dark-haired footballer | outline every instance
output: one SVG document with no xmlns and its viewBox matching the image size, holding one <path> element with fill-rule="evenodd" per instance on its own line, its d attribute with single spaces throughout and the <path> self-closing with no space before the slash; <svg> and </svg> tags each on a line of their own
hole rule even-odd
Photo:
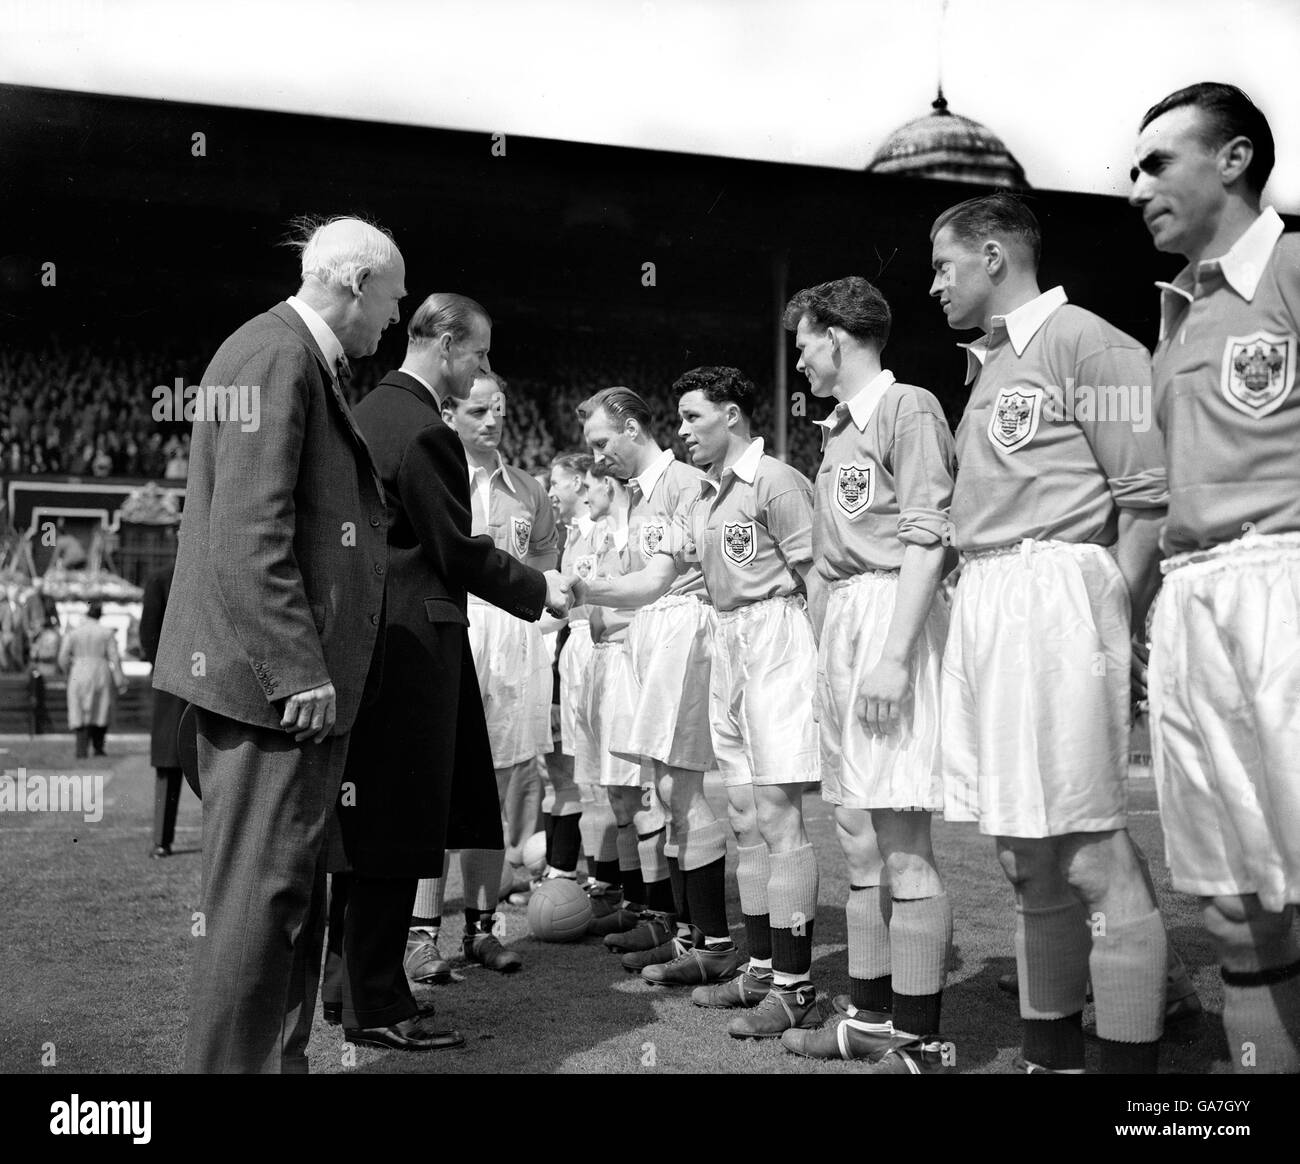
<svg viewBox="0 0 1300 1164">
<path fill-rule="evenodd" d="M 730 936 L 725 904 L 725 832 L 704 795 L 704 773 L 716 766 L 707 716 L 715 614 L 697 567 L 678 577 L 660 598 L 637 611 L 628 629 L 626 649 L 636 687 L 635 702 L 617 755 L 642 765 L 641 787 L 611 791 L 611 803 L 622 820 L 641 803 L 619 805 L 614 799 L 640 793 L 647 808 L 657 795 L 668 815 L 667 827 L 637 838 L 650 916 L 630 932 L 607 934 L 606 946 L 625 951 L 623 965 L 652 982 L 664 982 L 662 967 L 694 948 L 695 983 L 720 981 L 734 976 L 743 961 Z M 649 406 L 626 386 L 602 390 L 579 407 L 585 439 L 596 461 L 627 483 L 629 510 L 623 573 L 634 573 L 650 561 L 698 494 L 702 472 L 679 461 L 654 439 Z M 667 886 L 649 878 L 658 871 L 656 852 L 666 861 Z"/>
<path fill-rule="evenodd" d="M 617 580 L 577 583 L 577 593 L 593 603 L 641 606 L 658 601 L 684 573 L 700 570 L 717 615 L 708 703 L 713 750 L 727 790 L 731 822 L 739 847 L 738 877 L 750 956 L 744 973 L 717 984 L 702 974 L 699 951 L 687 949 L 660 971 L 659 980 L 684 984 L 706 982 L 692 993 L 697 1006 L 745 1009 L 728 1024 L 732 1037 L 778 1037 L 788 1029 L 815 1026 L 819 1020 L 810 972 L 818 883 L 817 861 L 803 824 L 802 797 L 819 779 L 818 746 L 813 700 L 816 681 L 816 645 L 804 595 L 812 566 L 812 485 L 800 473 L 764 452 L 764 442 L 751 436 L 755 388 L 736 368 L 703 366 L 676 380 L 682 434 L 693 462 L 707 470 L 689 504 L 678 508 L 674 521 L 639 571 Z"/>
<path fill-rule="evenodd" d="M 939 704 L 940 669 L 949 613 L 940 589 L 954 470 L 953 442 L 942 408 L 931 392 L 899 381 L 880 361 L 891 328 L 891 311 L 880 291 L 862 277 L 850 276 L 803 290 L 791 298 L 783 322 L 795 334 L 800 363 L 814 395 L 838 401 L 823 425 L 823 457 L 816 483 L 814 555 L 827 598 L 820 634 L 818 699 L 824 798 L 832 804 L 851 883 L 846 907 L 850 994 L 834 999 L 832 1021 L 816 1032 L 793 1031 L 782 1038 L 787 1049 L 815 1058 L 869 1059 L 868 1073 L 922 1073 L 951 1066 L 951 1052 L 938 1036 L 942 993 L 952 941 L 952 911 L 930 841 L 932 813 L 943 807 Z"/>
<path fill-rule="evenodd" d="M 996 843 L 1000 862 L 1015 891 L 1024 1071 L 1080 1074 L 1085 1066 L 1081 1018 L 1089 976 L 1094 991 L 1103 1073 L 1154 1073 L 1164 1012 L 1167 941 L 1149 881 L 1126 831 L 1125 798 L 1129 744 L 1130 625 L 1141 627 L 1155 588 L 1158 533 L 1169 495 L 1158 434 L 1141 423 L 1142 408 L 1071 409 L 1066 395 L 1072 385 L 1090 386 L 1111 403 L 1150 384 L 1150 361 L 1142 345 L 1091 312 L 1068 303 L 1064 288 L 1039 289 L 1040 229 L 1030 209 L 1019 198 L 999 193 L 951 206 L 931 226 L 933 286 L 950 328 L 983 332 L 965 351 L 970 396 L 955 438 L 959 465 L 950 512 L 956 546 L 963 555 L 943 665 L 945 818 L 975 821 Z"/>
<path fill-rule="evenodd" d="M 1206 927 L 1216 942 L 1224 986 L 1223 1022 L 1233 1068 L 1240 1074 L 1300 1071 L 1300 945 L 1292 922 L 1300 891 L 1300 718 L 1300 394 L 1295 388 L 1300 330 L 1300 242 L 1271 207 L 1261 211 L 1261 195 L 1274 161 L 1274 138 L 1264 114 L 1235 86 L 1204 81 L 1168 95 L 1144 115 L 1135 154 L 1132 195 L 1159 251 L 1184 255 L 1188 265 L 1162 290 L 1160 335 L 1153 361 L 1156 416 L 1169 466 L 1170 512 L 1164 535 L 1165 579 L 1153 622 L 1150 694 L 1156 782 L 1171 874 L 1175 888 L 1201 897 Z"/>
</svg>

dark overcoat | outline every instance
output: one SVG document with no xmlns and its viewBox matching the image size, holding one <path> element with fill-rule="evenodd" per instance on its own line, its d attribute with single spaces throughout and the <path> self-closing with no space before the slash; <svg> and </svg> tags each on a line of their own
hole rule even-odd
<svg viewBox="0 0 1300 1164">
<path fill-rule="evenodd" d="M 163 690 L 154 690 L 153 695 L 150 762 L 155 768 L 178 768 L 182 767 L 178 742 L 178 727 L 187 702 Z M 172 580 L 173 567 L 153 575 L 146 581 L 140 625 L 140 643 L 143 656 L 152 666 L 155 661 Z"/>
<path fill-rule="evenodd" d="M 499 801 L 481 697 L 468 641 L 467 591 L 529 622 L 540 618 L 547 593 L 543 575 L 496 548 L 490 538 L 471 536 L 471 501 L 468 466 L 459 437 L 442 421 L 437 402 L 421 382 L 402 372 L 392 372 L 353 410 L 371 452 L 385 488 L 388 510 L 388 569 L 379 696 L 362 709 L 353 733 L 338 814 L 348 861 L 354 872 L 371 876 L 440 876 L 446 848 L 502 848 Z"/>
</svg>

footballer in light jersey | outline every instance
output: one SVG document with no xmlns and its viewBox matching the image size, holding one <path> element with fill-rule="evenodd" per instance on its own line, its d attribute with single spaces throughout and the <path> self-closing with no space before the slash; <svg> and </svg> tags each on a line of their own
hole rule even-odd
<svg viewBox="0 0 1300 1164">
<path fill-rule="evenodd" d="M 1072 412 L 1065 397 L 1071 386 L 1087 385 L 1106 395 L 1150 383 L 1150 361 L 1141 345 L 1094 314 L 1069 304 L 1063 288 L 1040 291 L 1036 277 L 1042 239 L 1036 219 L 1019 198 L 999 193 L 958 204 L 940 215 L 931 229 L 933 286 L 950 327 L 984 331 L 966 350 L 970 397 L 956 435 L 958 470 L 951 509 L 954 540 L 964 559 L 952 607 L 942 678 L 945 818 L 974 821 L 996 840 L 1000 862 L 1015 891 L 1024 1071 L 1081 1073 L 1085 1051 L 1080 1019 L 1090 976 L 1095 1000 L 1103 1073 L 1151 1073 L 1156 1069 L 1164 1009 L 1167 942 L 1152 890 L 1124 825 L 1129 723 L 1130 624 L 1141 626 L 1156 584 L 1156 540 L 1168 497 L 1158 434 L 1143 430 L 1129 410 Z"/>
<path fill-rule="evenodd" d="M 523 961 L 515 951 L 503 948 L 492 932 L 495 904 L 510 870 L 522 865 L 521 845 L 537 828 L 542 798 L 542 783 L 535 760 L 551 751 L 550 710 L 552 680 L 549 660 L 538 624 L 525 622 L 470 595 L 468 609 L 470 642 L 483 701 L 505 828 L 506 850 L 462 850 L 460 859 L 465 889 L 466 934 L 464 948 L 466 959 L 505 973 L 520 969 Z M 506 405 L 504 380 L 490 371 L 475 378 L 468 398 L 443 402 L 443 419 L 460 437 L 466 453 L 471 490 L 472 534 L 490 536 L 499 549 L 540 570 L 552 569 L 558 562 L 556 524 L 549 498 L 532 476 L 502 461 L 499 446 Z M 415 915 L 441 918 L 445 877 L 420 881 Z"/>
<path fill-rule="evenodd" d="M 665 983 L 697 986 L 692 999 L 700 1006 L 750 1010 L 733 1018 L 727 1030 L 735 1037 L 776 1037 L 790 1029 L 817 1026 L 816 992 L 810 978 L 818 882 L 817 860 L 804 827 L 801 798 L 818 780 L 818 748 L 813 709 L 817 652 L 805 602 L 805 580 L 812 570 L 812 486 L 799 472 L 763 452 L 765 444 L 750 433 L 756 389 L 736 368 L 702 366 L 676 380 L 682 434 L 693 462 L 706 469 L 690 505 L 678 506 L 673 524 L 639 571 L 609 582 L 573 582 L 580 601 L 640 606 L 657 601 L 683 576 L 700 569 L 717 614 L 709 698 L 709 719 L 713 748 L 728 794 L 731 823 L 738 841 L 738 879 L 750 958 L 744 973 L 716 984 L 715 960 L 730 969 L 739 964 L 733 955 L 694 946 L 666 965 L 648 968 L 643 975 Z"/>
<path fill-rule="evenodd" d="M 1172 93 L 1145 113 L 1136 146 L 1130 202 L 1140 209 L 1158 251 L 1182 255 L 1188 263 L 1171 283 L 1161 284 L 1161 326 L 1153 362 L 1156 415 L 1168 464 L 1170 500 L 1164 539 L 1164 582 L 1153 619 L 1149 692 L 1157 790 L 1173 885 L 1201 897 L 1205 925 L 1215 940 L 1224 983 L 1224 1027 L 1234 1071 L 1246 1074 L 1300 1072 L 1300 945 L 1292 922 L 1300 893 L 1300 441 L 1300 392 L 1296 388 L 1300 319 L 1300 235 L 1288 234 L 1274 209 L 1261 210 L 1261 193 L 1274 163 L 1274 140 L 1265 116 L 1240 89 L 1206 81 Z"/>
<path fill-rule="evenodd" d="M 675 912 L 674 925 L 657 915 L 628 933 L 608 935 L 607 945 L 645 958 L 642 975 L 655 982 L 659 971 L 644 972 L 675 960 L 690 945 L 712 955 L 696 963 L 716 978 L 731 977 L 743 962 L 731 939 L 726 917 L 724 870 L 727 835 L 704 795 L 704 773 L 716 766 L 709 730 L 709 687 L 712 639 L 716 618 L 697 568 L 683 574 L 660 600 L 637 611 L 628 632 L 627 648 L 638 691 L 627 733 L 617 746 L 620 756 L 642 764 L 670 819 L 665 845 Z M 596 394 L 579 407 L 585 439 L 597 461 L 608 463 L 616 476 L 627 482 L 630 501 L 625 573 L 643 569 L 698 494 L 702 472 L 680 462 L 654 440 L 649 406 L 632 390 L 616 386 Z"/>
<path fill-rule="evenodd" d="M 675 906 L 664 846 L 665 815 L 652 782 L 644 785 L 641 761 L 618 755 L 614 749 L 626 741 L 637 700 L 637 687 L 627 646 L 627 635 L 634 611 L 578 606 L 587 612 L 592 652 L 575 717 L 575 770 L 592 775 L 598 785 L 597 794 L 605 797 L 616 824 L 614 867 L 606 856 L 599 879 L 611 888 L 592 896 L 594 911 L 598 902 L 612 907 L 594 916 L 587 933 L 605 937 L 607 946 L 622 953 L 625 968 L 638 974 L 659 943 L 622 951 L 617 940 L 652 917 L 669 918 Z M 625 484 L 614 476 L 608 464 L 594 461 L 586 473 L 586 497 L 594 524 L 591 536 L 592 561 L 573 560 L 574 576 L 592 578 L 615 577 L 623 573 L 628 539 L 629 496 Z"/>
<path fill-rule="evenodd" d="M 546 759 L 551 786 L 542 811 L 549 813 L 548 860 L 551 866 L 567 873 L 575 868 L 579 850 L 587 855 L 588 877 L 585 886 L 590 893 L 598 884 L 607 887 L 619 885 L 615 825 L 606 796 L 600 787 L 598 770 L 578 769 L 575 763 L 577 736 L 576 716 L 590 668 L 592 649 L 588 610 L 570 607 L 565 627 L 557 638 L 558 724 L 553 724 L 553 737 L 559 744 Z M 558 455 L 551 463 L 549 497 L 563 536 L 561 573 L 587 577 L 594 566 L 596 521 L 590 516 L 585 479 L 593 460 L 587 452 L 575 452 Z M 603 861 L 612 878 L 601 879 L 597 866 Z"/>
<path fill-rule="evenodd" d="M 823 459 L 817 476 L 813 547 L 818 579 L 827 595 L 820 633 L 818 697 L 824 799 L 834 805 L 837 831 L 849 870 L 847 920 L 850 994 L 834 999 L 832 1020 L 817 1032 L 791 1031 L 782 1038 L 788 1049 L 811 1057 L 869 1059 L 868 1073 L 927 1073 L 953 1066 L 953 1047 L 939 1037 L 941 1000 L 952 943 L 952 912 L 931 844 L 931 815 L 943 807 L 938 693 L 949 609 L 938 587 L 944 570 L 955 462 L 953 440 L 941 406 L 931 392 L 898 381 L 880 362 L 891 328 L 891 311 L 881 292 L 861 277 L 846 277 L 801 291 L 787 304 L 784 319 L 800 353 L 798 365 L 816 396 L 838 401 L 823 425 Z"/>
</svg>

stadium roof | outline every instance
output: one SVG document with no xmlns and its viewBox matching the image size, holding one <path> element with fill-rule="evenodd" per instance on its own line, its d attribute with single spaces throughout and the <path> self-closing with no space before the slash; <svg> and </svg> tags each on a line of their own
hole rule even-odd
<svg viewBox="0 0 1300 1164">
<path fill-rule="evenodd" d="M 1028 185 L 1023 168 L 998 136 L 979 122 L 951 112 L 941 87 L 929 115 L 909 121 L 892 133 L 865 168 L 869 173 L 896 174 L 1023 190 Z"/>
</svg>

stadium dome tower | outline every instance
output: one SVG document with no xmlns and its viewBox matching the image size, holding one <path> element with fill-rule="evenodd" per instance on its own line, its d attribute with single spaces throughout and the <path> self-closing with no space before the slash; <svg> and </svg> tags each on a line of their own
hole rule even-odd
<svg viewBox="0 0 1300 1164">
<path fill-rule="evenodd" d="M 1029 186 L 1022 167 L 998 136 L 978 122 L 950 111 L 941 84 L 930 114 L 908 122 L 895 130 L 876 153 L 866 168 L 869 173 L 896 174 L 1014 189 L 1025 189 Z"/>
</svg>

